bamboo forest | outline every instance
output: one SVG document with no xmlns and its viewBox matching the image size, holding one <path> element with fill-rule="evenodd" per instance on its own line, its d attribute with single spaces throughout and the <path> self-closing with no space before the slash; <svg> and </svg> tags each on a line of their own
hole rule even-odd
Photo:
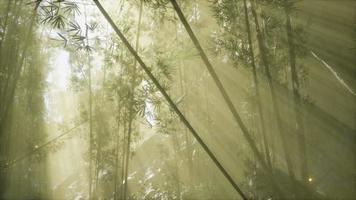
<svg viewBox="0 0 356 200">
<path fill-rule="evenodd" d="M 328 199 L 356 200 L 356 1 L 352 0 L 0 0 L 0 200 L 9 200 L 223 200 Z"/>
</svg>

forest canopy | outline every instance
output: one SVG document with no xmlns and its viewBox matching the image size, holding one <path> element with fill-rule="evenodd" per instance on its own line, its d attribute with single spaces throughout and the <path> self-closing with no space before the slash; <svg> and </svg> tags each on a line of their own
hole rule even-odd
<svg viewBox="0 0 356 200">
<path fill-rule="evenodd" d="M 290 0 L 1 0 L 0 5 L 0 199 L 131 199 L 198 199 L 356 199 L 356 194 L 356 37 L 356 1 Z"/>
</svg>

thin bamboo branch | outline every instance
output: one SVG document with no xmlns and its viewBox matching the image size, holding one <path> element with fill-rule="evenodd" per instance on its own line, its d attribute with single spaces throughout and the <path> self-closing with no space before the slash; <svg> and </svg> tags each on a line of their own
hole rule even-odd
<svg viewBox="0 0 356 200">
<path fill-rule="evenodd" d="M 84 124 L 88 122 L 89 121 L 84 121 L 79 124 L 71 128 L 55 137 L 49 140 L 41 145 L 39 145 L 33 150 L 29 152 L 28 153 L 21 156 L 5 164 L 5 169 L 9 169 L 10 168 L 20 161 L 25 159 L 32 155 L 39 152 L 39 151 L 53 143 L 67 135 Z"/>
</svg>

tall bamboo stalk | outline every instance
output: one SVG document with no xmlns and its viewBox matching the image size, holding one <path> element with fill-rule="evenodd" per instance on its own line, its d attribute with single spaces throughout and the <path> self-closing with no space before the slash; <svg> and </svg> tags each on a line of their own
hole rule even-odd
<svg viewBox="0 0 356 200">
<path fill-rule="evenodd" d="M 123 114 L 120 113 L 124 111 L 123 110 L 120 101 L 120 99 L 118 99 L 118 109 L 119 107 L 118 114 L 118 131 L 116 144 L 116 148 L 115 153 L 116 151 L 115 165 L 115 169 L 114 188 L 114 200 L 117 200 L 118 198 L 118 193 L 120 194 L 122 194 L 118 192 L 118 173 L 119 160 L 120 136 L 120 128 L 123 127 L 123 129 L 124 137 L 123 135 L 122 154 L 124 151 L 124 142 L 126 129 L 125 128 L 125 119 Z M 121 178 L 121 182 L 120 186 L 122 183 L 122 179 L 124 171 L 123 170 L 124 160 L 124 156 L 122 155 L 122 166 L 121 170 L 122 170 Z M 119 57 L 120 63 L 122 63 L 122 51 Z M 119 82 L 123 81 L 122 80 L 122 74 L 120 74 L 119 78 Z M 120 123 L 123 122 L 123 126 L 120 126 Z"/>
<path fill-rule="evenodd" d="M 88 72 L 88 81 L 89 101 L 89 178 L 89 190 L 88 192 L 89 200 L 91 200 L 92 196 L 92 167 L 93 157 L 92 159 L 93 143 L 94 138 L 93 135 L 93 131 L 92 108 L 92 88 L 91 69 L 91 61 L 89 52 L 87 52 Z M 87 23 L 86 26 L 86 34 L 85 32 L 86 40 L 86 45 L 89 46 L 89 37 L 88 33 L 89 29 Z M 86 11 L 85 14 L 85 21 L 87 21 Z"/>
<path fill-rule="evenodd" d="M 302 117 L 301 109 L 302 105 L 302 101 L 301 96 L 299 91 L 300 89 L 300 85 L 298 77 L 297 69 L 296 64 L 296 57 L 294 39 L 291 21 L 290 12 L 286 4 L 285 6 L 286 24 L 288 46 L 289 52 L 289 56 L 291 72 L 292 88 L 293 92 L 294 110 L 296 118 L 296 125 L 295 130 L 298 136 L 299 150 L 301 162 L 301 172 L 302 178 L 304 182 L 308 180 L 308 168 L 306 154 L 306 148 L 304 128 L 304 123 Z"/>
<path fill-rule="evenodd" d="M 92 114 L 92 95 L 91 78 L 91 71 L 90 58 L 89 60 L 89 75 L 88 73 L 89 80 L 89 84 L 88 88 L 89 92 L 89 199 L 91 199 L 92 185 L 92 157 L 93 141 L 93 137 Z"/>
<path fill-rule="evenodd" d="M 267 164 L 271 167 L 271 161 L 269 147 L 267 137 L 267 131 L 265 125 L 264 113 L 263 110 L 261 100 L 259 83 L 257 75 L 257 71 L 256 67 L 254 51 L 253 50 L 252 35 L 250 27 L 250 23 L 247 6 L 246 0 L 243 0 L 244 6 L 245 23 L 247 31 L 249 47 L 249 53 L 251 61 L 253 80 L 255 88 L 256 97 L 259 120 L 260 121 L 262 137 L 265 151 Z"/>
<path fill-rule="evenodd" d="M 187 75 L 184 69 L 184 66 L 182 61 L 180 61 L 178 66 L 179 84 L 180 92 L 180 96 L 183 97 L 185 102 L 188 102 L 188 95 L 187 84 L 188 80 Z M 194 177 L 193 176 L 192 172 L 193 168 L 192 155 L 191 144 L 191 140 L 189 136 L 187 128 L 184 127 L 184 134 L 186 150 L 186 157 L 188 161 L 188 173 L 190 178 Z M 187 103 L 183 103 L 181 109 L 185 116 L 189 117 L 189 104 Z M 175 23 L 175 30 L 176 38 L 178 45 L 182 44 L 178 37 L 178 23 Z M 174 18 L 176 17 L 174 14 Z"/>
<path fill-rule="evenodd" d="M 133 69 L 133 73 L 131 86 L 130 99 L 129 119 L 128 130 L 128 134 L 126 152 L 126 163 L 125 169 L 126 167 L 125 178 L 123 196 L 124 200 L 128 199 L 127 198 L 128 182 L 127 184 L 129 169 L 129 165 L 130 147 L 132 131 L 132 125 L 134 118 L 133 103 L 134 105 L 134 92 L 136 85 L 136 79 L 137 74 L 136 69 L 137 61 L 135 60 Z M 136 40 L 135 49 L 137 53 L 138 51 L 139 45 L 139 41 L 141 29 L 141 25 L 143 8 L 143 0 L 140 1 L 140 6 L 138 22 L 137 29 Z"/>
</svg>

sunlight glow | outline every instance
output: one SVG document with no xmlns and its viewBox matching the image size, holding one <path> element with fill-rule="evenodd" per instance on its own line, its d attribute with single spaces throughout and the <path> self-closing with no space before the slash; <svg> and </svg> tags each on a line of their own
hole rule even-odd
<svg viewBox="0 0 356 200">
<path fill-rule="evenodd" d="M 47 82 L 52 85 L 56 88 L 61 90 L 65 90 L 68 84 L 68 77 L 70 70 L 69 65 L 70 67 L 69 60 L 69 54 L 67 51 L 63 50 L 57 50 L 53 53 L 57 55 L 56 56 L 54 60 L 50 62 L 50 66 L 51 65 L 53 70 L 51 71 L 50 72 L 47 78 Z"/>
</svg>

